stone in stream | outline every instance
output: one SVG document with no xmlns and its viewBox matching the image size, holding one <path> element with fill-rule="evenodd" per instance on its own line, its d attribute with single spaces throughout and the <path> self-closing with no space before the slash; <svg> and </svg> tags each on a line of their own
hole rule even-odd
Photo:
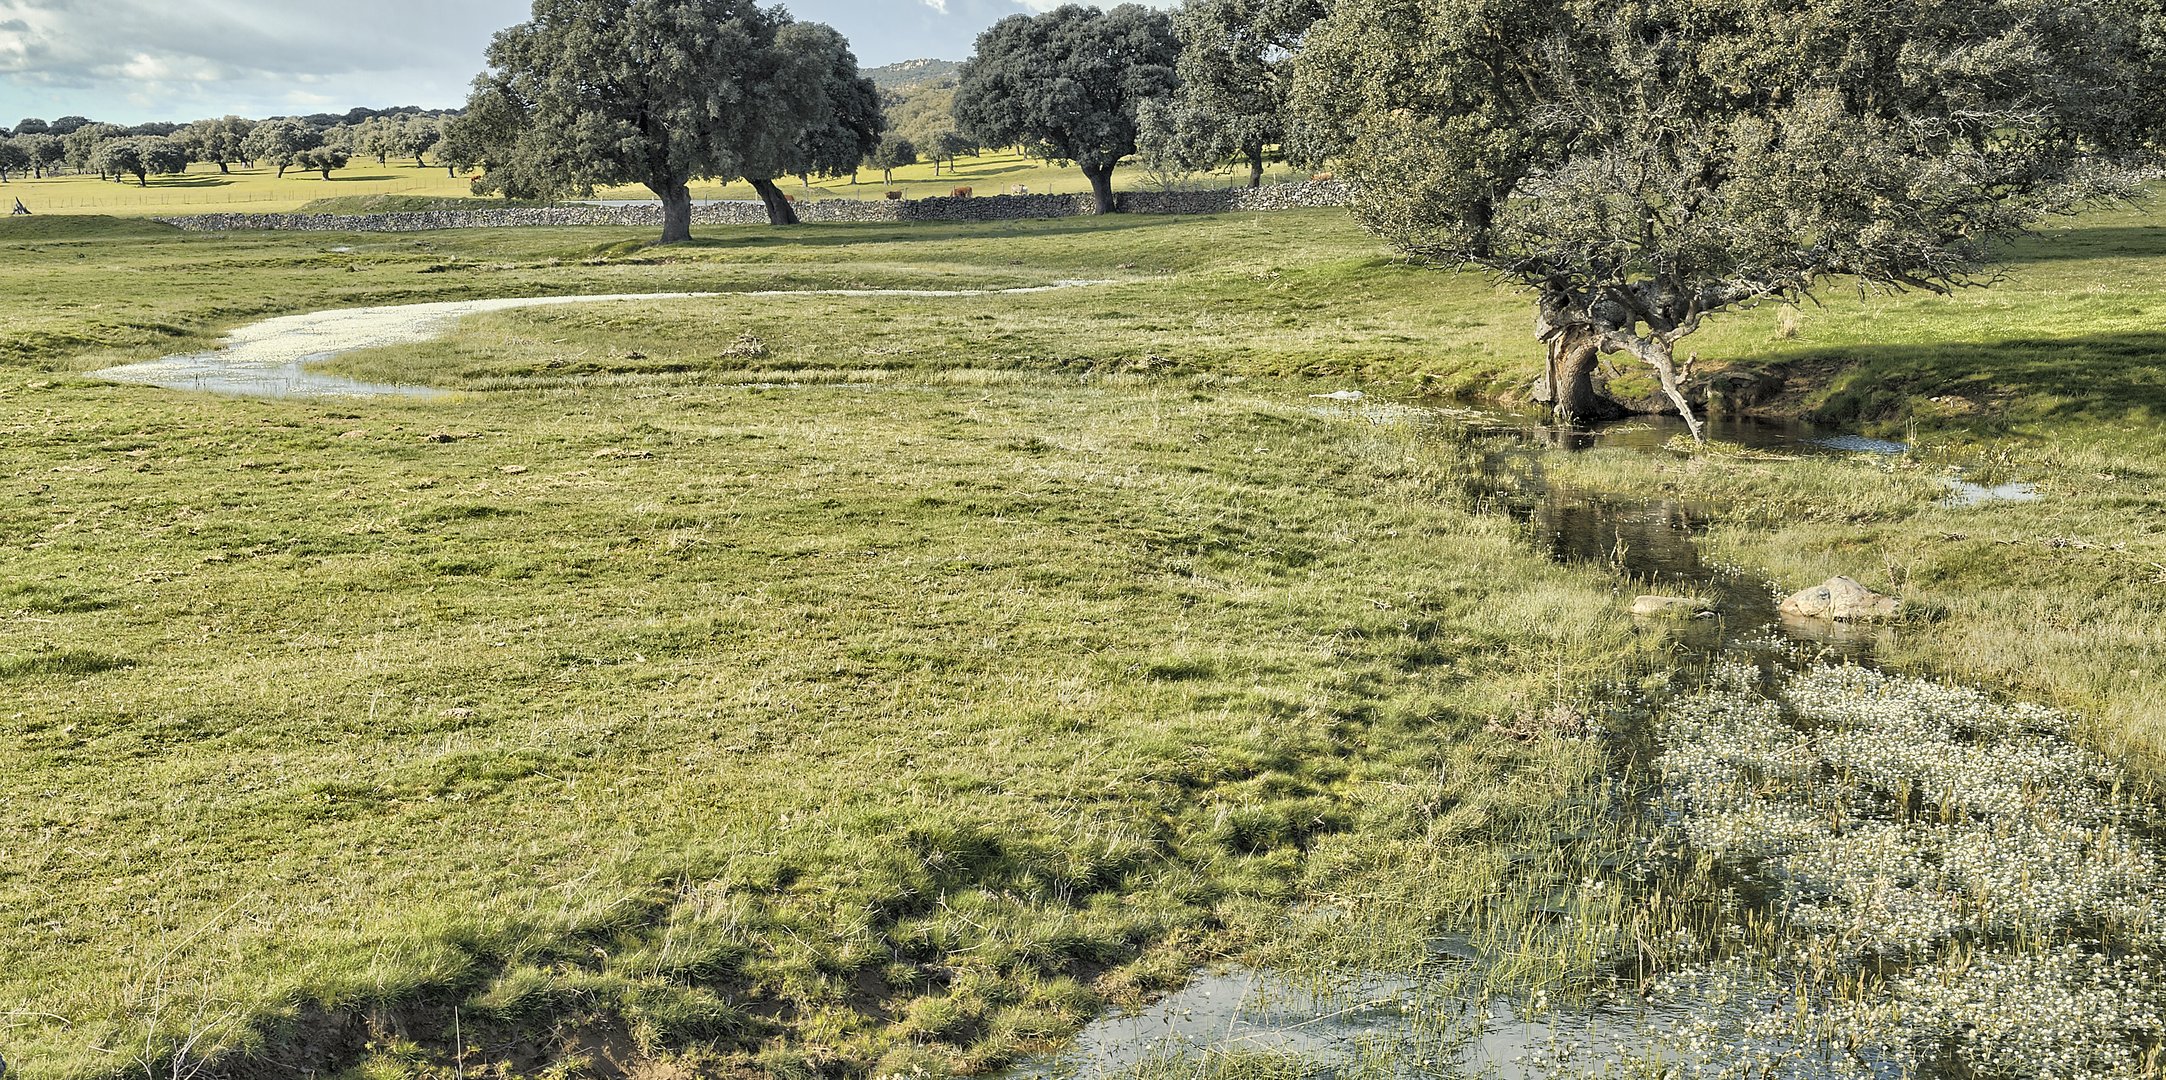
<svg viewBox="0 0 2166 1080">
<path fill-rule="evenodd" d="M 1802 591 L 1784 600 L 1779 609 L 1782 614 L 1840 621 L 1878 621 L 1896 618 L 1901 614 L 1902 600 L 1869 590 L 1852 578 L 1837 576 L 1820 585 Z"/>
<path fill-rule="evenodd" d="M 1643 595 L 1636 598 L 1630 611 L 1634 617 L 1680 619 L 1703 617 L 1714 613 L 1714 605 L 1697 598 L 1650 595 Z"/>
</svg>

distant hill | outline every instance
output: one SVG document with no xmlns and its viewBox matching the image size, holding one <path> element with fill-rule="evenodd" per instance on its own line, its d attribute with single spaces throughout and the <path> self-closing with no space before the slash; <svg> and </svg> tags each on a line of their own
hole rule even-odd
<svg viewBox="0 0 2166 1080">
<path fill-rule="evenodd" d="M 865 70 L 861 73 L 869 78 L 883 91 L 899 91 L 955 79 L 961 65 L 960 62 L 931 59 L 916 59 Z"/>
</svg>

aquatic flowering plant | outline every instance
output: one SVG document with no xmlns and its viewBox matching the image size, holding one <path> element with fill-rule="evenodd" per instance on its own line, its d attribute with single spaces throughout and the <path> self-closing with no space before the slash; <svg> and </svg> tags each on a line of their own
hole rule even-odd
<svg viewBox="0 0 2166 1080">
<path fill-rule="evenodd" d="M 1655 721 L 1657 791 L 1649 859 L 1707 874 L 1751 902 L 1720 917 L 1733 924 L 1682 937 L 1649 988 L 1645 1037 L 1619 1066 L 1681 1076 L 1976 1077 L 2158 1077 L 2166 1067 L 2166 876 L 2150 810 L 2119 787 L 2117 768 L 2071 740 L 2069 717 L 2037 706 L 2001 703 L 1978 691 L 1841 664 L 1775 674 L 1739 661 L 1714 669 L 1705 690 L 1668 706 Z M 1585 1055 L 1560 1044 L 1538 1071 L 1585 1076 Z"/>
</svg>

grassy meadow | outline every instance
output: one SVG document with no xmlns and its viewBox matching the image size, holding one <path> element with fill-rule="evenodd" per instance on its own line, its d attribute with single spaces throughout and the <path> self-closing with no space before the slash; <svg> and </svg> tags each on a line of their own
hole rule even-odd
<svg viewBox="0 0 2166 1080">
<path fill-rule="evenodd" d="M 140 187 L 132 176 L 123 182 L 102 181 L 95 176 L 69 175 L 40 179 L 11 174 L 10 182 L 0 186 L 0 197 L 22 200 L 35 214 L 161 217 L 188 214 L 297 212 L 319 201 L 387 198 L 470 199 L 470 176 L 454 176 L 441 166 L 416 167 L 411 160 L 380 165 L 370 158 L 359 158 L 326 180 L 319 174 L 291 168 L 281 179 L 273 168 L 234 168 L 222 174 L 215 165 L 195 164 L 184 174 L 151 177 Z M 817 178 L 808 185 L 792 177 L 782 182 L 783 190 L 800 199 L 881 199 L 891 189 L 912 199 L 948 195 L 957 187 L 969 186 L 980 196 L 1007 194 L 1020 185 L 1031 193 L 1080 193 L 1090 191 L 1082 172 L 1006 151 L 990 151 L 937 167 L 927 162 L 896 170 L 890 185 L 877 170 L 865 170 L 855 178 Z M 693 198 L 703 200 L 757 200 L 749 183 L 700 182 L 692 185 Z M 1119 190 L 1144 189 L 1151 179 L 1143 170 L 1123 166 L 1114 179 Z M 651 192 L 639 186 L 598 190 L 595 198 L 650 200 Z M 1195 182 L 1225 187 L 1247 182 L 1245 169 L 1236 177 L 1232 172 L 1198 177 Z M 1293 179 L 1282 164 L 1271 169 L 1271 180 Z"/>
<path fill-rule="evenodd" d="M 420 1076 L 985 1073 L 1058 1041 L 1103 1007 L 1160 993 L 1213 955 L 1408 964 L 1443 930 L 1492 946 L 1519 987 L 1584 978 L 1606 962 L 1541 917 L 1607 854 L 1603 746 L 1546 729 L 1666 680 L 1665 640 L 1625 618 L 1633 583 L 1549 560 L 1468 494 L 1469 447 L 1418 419 L 1315 402 L 1318 392 L 1504 397 L 1538 368 L 1528 301 L 1483 279 L 1404 266 L 1336 212 L 948 226 L 713 230 L 664 250 L 644 230 L 502 230 L 390 236 L 185 234 L 124 216 L 0 220 L 0 423 L 5 574 L 0 577 L 0 933 L 0 1053 L 28 1080 L 135 1075 L 253 1052 L 264 1075 Z M 2002 286 L 1951 298 L 1826 296 L 1826 307 L 1740 314 L 1694 339 L 1706 362 L 1792 373 L 1782 406 L 1917 438 L 1902 461 L 1555 455 L 1558 480 L 1620 498 L 1684 495 L 1717 510 L 1719 551 L 1795 587 L 1841 572 L 1902 593 L 1927 615 L 1890 647 L 1897 662 L 2083 709 L 2090 742 L 2162 776 L 2159 428 L 2166 227 L 2133 210 L 2089 218 L 2017 252 Z M 101 384 L 89 370 L 206 346 L 238 323 L 324 307 L 563 293 L 1030 286 L 1075 278 L 1112 284 L 1026 296 L 637 302 L 508 312 L 471 319 L 444 341 L 338 358 L 340 373 L 452 390 L 441 400 L 256 402 Z M 1954 511 L 1917 498 L 1921 479 L 1952 463 L 2043 484 L 2046 501 Z"/>
</svg>

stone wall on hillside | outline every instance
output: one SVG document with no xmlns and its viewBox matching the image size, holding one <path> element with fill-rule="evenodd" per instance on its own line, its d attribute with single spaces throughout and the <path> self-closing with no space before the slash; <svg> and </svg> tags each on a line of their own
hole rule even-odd
<svg viewBox="0 0 2166 1080">
<path fill-rule="evenodd" d="M 350 215 L 257 214 L 207 214 L 156 219 L 188 231 L 416 232 L 448 229 L 571 226 L 662 227 L 662 212 L 658 203 L 627 206 L 585 206 L 436 211 Z M 940 197 L 915 200 L 822 200 L 796 203 L 800 219 L 812 223 L 978 222 L 1064 218 L 1094 213 L 1091 196 L 1081 195 L 1002 195 L 982 197 Z M 1206 214 L 1344 206 L 1349 194 L 1343 183 L 1325 181 L 1241 189 L 1125 193 L 1118 197 L 1124 211 L 1142 214 Z M 707 203 L 693 208 L 694 225 L 765 225 L 768 219 L 760 202 Z"/>
</svg>

